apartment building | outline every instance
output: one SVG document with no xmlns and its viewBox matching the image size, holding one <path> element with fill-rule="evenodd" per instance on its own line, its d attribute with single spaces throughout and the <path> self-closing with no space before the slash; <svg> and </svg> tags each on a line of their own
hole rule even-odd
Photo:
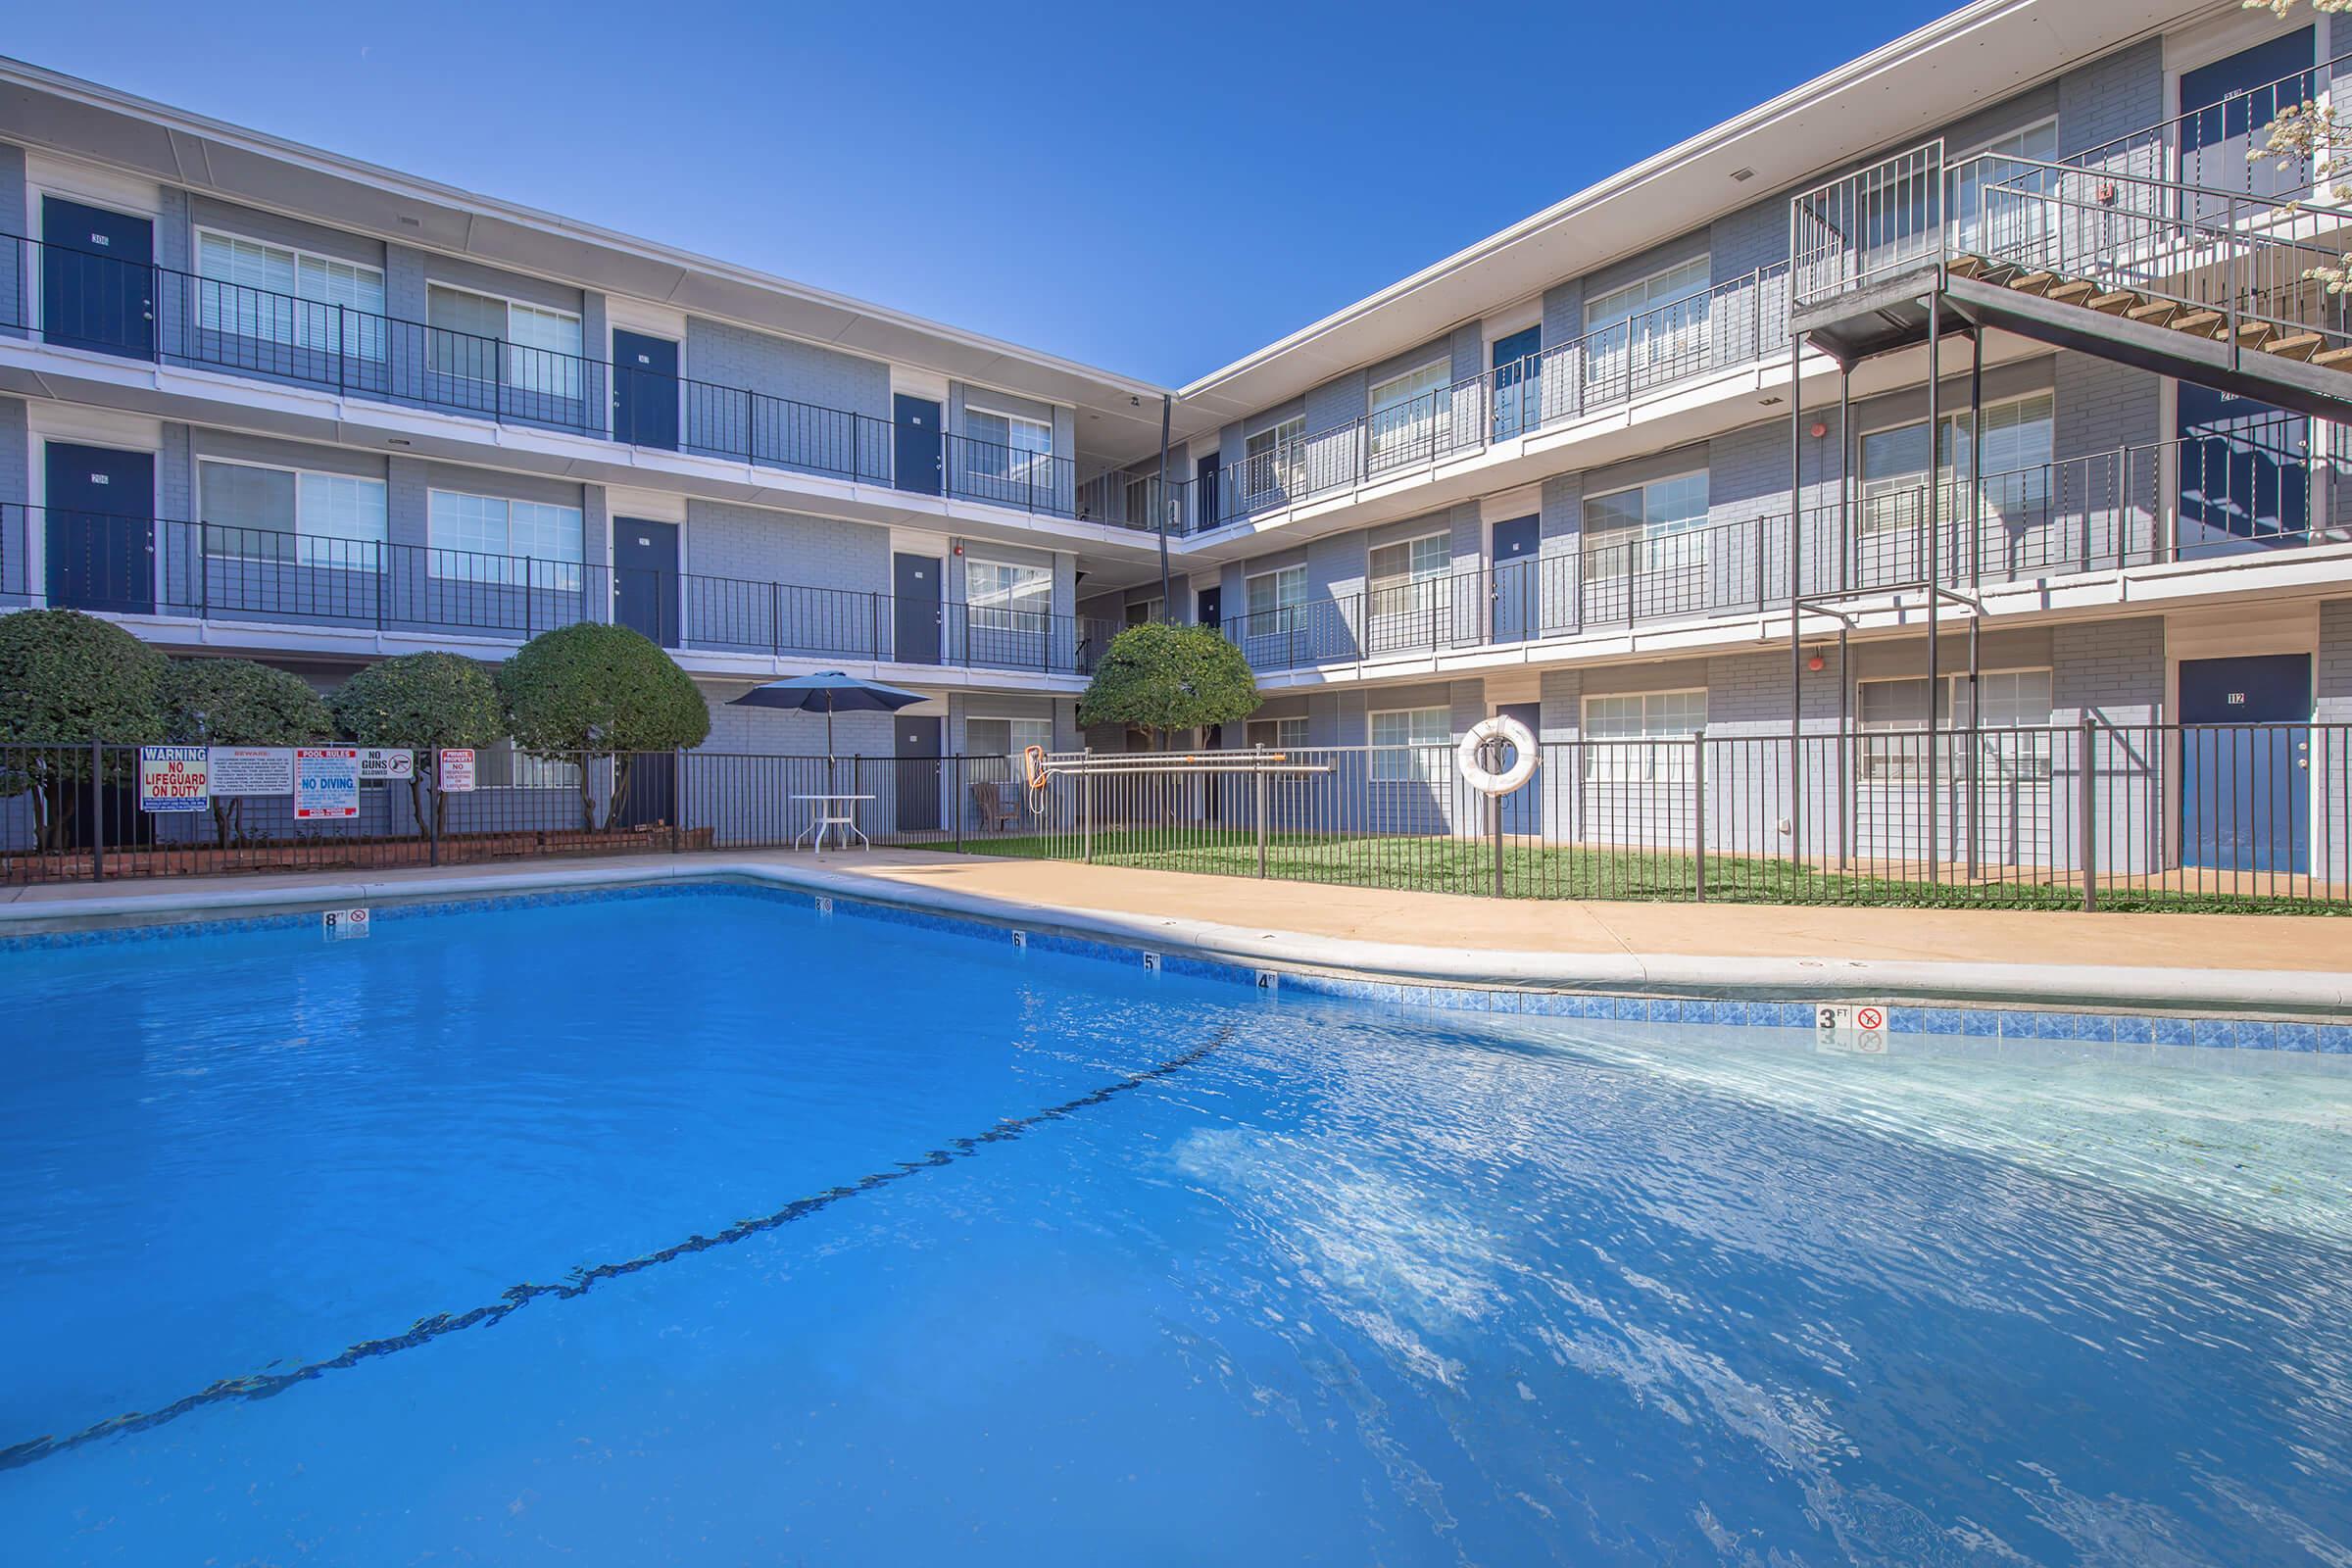
<svg viewBox="0 0 2352 1568">
<path fill-rule="evenodd" d="M 2352 719 L 2352 510 L 2341 422 L 2351 419 L 2352 319 L 2310 272 L 2341 259 L 2346 232 L 2307 165 L 2250 157 L 2278 114 L 2328 98 L 2352 40 L 2330 17 L 2160 0 L 1985 0 L 1733 119 L 1182 389 L 1163 389 L 716 262 L 218 123 L 22 65 L 0 67 L 0 605 L 74 604 L 168 648 L 268 658 L 328 684 L 366 661 L 428 646 L 493 659 L 551 624 L 614 618 L 669 646 L 713 703 L 715 751 L 810 752 L 808 720 L 724 706 L 758 679 L 836 665 L 936 694 L 900 720 L 845 723 L 843 749 L 903 758 L 1126 741 L 1075 729 L 1075 697 L 1111 634 L 1153 615 L 1218 624 L 1251 659 L 1269 702 L 1222 745 L 1435 746 L 1502 711 L 1553 742 L 2034 727 L 2268 721 L 2291 727 L 2249 762 L 2284 802 L 2263 854 L 2303 870 L 2345 860 L 2344 781 L 2292 726 Z M 1856 793 L 1901 783 L 1941 755 L 1859 745 L 1781 791 L 1845 835 L 1868 831 Z M 1563 840 L 1601 836 L 1602 778 L 1552 768 L 1516 825 Z M 2010 818 L 2063 815 L 2063 769 L 2032 759 L 2000 770 Z M 2178 755 L 2140 759 L 2155 796 L 2194 793 Z"/>
</svg>

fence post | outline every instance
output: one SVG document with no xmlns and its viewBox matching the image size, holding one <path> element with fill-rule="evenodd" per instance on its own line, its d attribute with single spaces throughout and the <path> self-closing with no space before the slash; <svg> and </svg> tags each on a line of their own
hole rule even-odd
<svg viewBox="0 0 2352 1568">
<path fill-rule="evenodd" d="M 1501 819 L 1500 797 L 1488 795 L 1486 799 L 1493 855 L 1493 896 L 1498 900 L 1504 897 L 1505 871 L 1505 858 Z"/>
<path fill-rule="evenodd" d="M 2093 714 L 2085 711 L 2081 719 L 2078 748 L 2078 815 L 2079 866 L 2082 881 L 2082 910 L 2089 912 L 2096 910 L 2095 818 L 2096 803 L 2094 753 L 2092 749 L 2095 735 Z"/>
<path fill-rule="evenodd" d="M 428 864 L 437 868 L 439 862 L 438 820 L 442 797 L 438 785 L 438 748 L 424 750 L 423 758 L 429 773 L 417 797 L 425 813 L 424 827 L 428 838 Z"/>
<path fill-rule="evenodd" d="M 954 821 L 955 842 L 956 850 L 960 854 L 963 850 L 963 814 L 961 803 L 964 798 L 963 758 L 958 754 L 953 760 L 954 788 L 951 795 L 950 808 Z"/>
<path fill-rule="evenodd" d="M 94 735 L 91 744 L 91 759 L 92 770 L 89 791 L 89 802 L 91 821 L 92 882 L 102 882 L 104 877 L 105 825 L 103 808 L 103 742 Z"/>
<path fill-rule="evenodd" d="M 1093 847 L 1095 776 L 1090 769 L 1081 772 L 1082 784 L 1082 804 L 1081 817 L 1083 860 L 1090 865 L 1093 861 Z"/>
<path fill-rule="evenodd" d="M 1253 768 L 1253 802 L 1258 878 L 1263 879 L 1268 875 L 1268 776 L 1261 763 Z"/>
<path fill-rule="evenodd" d="M 674 753 L 674 770 L 669 807 L 670 824 L 670 846 L 673 856 L 682 850 L 682 816 L 687 785 L 687 751 L 683 748 L 677 748 Z"/>
<path fill-rule="evenodd" d="M 1700 903 L 1706 902 L 1707 798 L 1705 752 L 1705 732 L 1702 728 L 1692 734 L 1693 759 L 1690 771 L 1693 811 L 1693 855 L 1694 900 Z"/>
</svg>

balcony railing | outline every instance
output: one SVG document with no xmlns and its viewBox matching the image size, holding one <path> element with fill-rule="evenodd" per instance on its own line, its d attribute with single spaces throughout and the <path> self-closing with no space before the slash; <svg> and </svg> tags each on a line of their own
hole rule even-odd
<svg viewBox="0 0 2352 1568">
<path fill-rule="evenodd" d="M 619 621 L 669 647 L 691 651 L 835 658 L 1075 674 L 1089 673 L 1116 628 L 1108 621 L 1038 611 L 902 599 L 891 594 L 599 565 L 575 562 L 8 504 L 0 506 L 0 608 L 58 607 L 113 613 L 518 639 L 583 621 Z"/>
<path fill-rule="evenodd" d="M 1305 434 L 1172 488 L 1181 493 L 1168 510 L 1180 533 L 1199 533 L 1402 473 L 1612 407 L 1692 378 L 1756 361 L 1786 343 L 1788 268 L 1776 265 L 1601 327 L 1575 339 L 1326 430 Z M 1123 519 L 1137 510 L 1121 475 L 1091 483 L 1087 493 Z"/>
<path fill-rule="evenodd" d="M 348 396 L 847 479 L 1053 515 L 1076 514 L 1075 464 L 1066 456 L 1027 452 L 742 388 L 610 365 L 605 362 L 19 237 L 0 245 L 0 334 L 335 392 Z"/>
<path fill-rule="evenodd" d="M 2344 54 L 2305 71 L 2229 94 L 2222 101 L 2158 122 L 2062 160 L 2068 167 L 2168 181 L 2273 203 L 2306 198 L 2334 181 L 2312 158 L 2265 151 L 2272 126 L 2281 113 L 2316 104 L 2324 114 L 2331 101 L 2333 80 L 2352 70 L 2352 54 Z"/>
<path fill-rule="evenodd" d="M 2130 447 L 1987 475 L 1980 486 L 1947 478 L 1939 499 L 1940 580 L 1963 586 L 2352 542 L 2352 465 L 2328 455 L 2296 453 L 2285 444 L 2291 423 Z M 1614 631 L 1642 623 L 1770 612 L 1789 600 L 1791 528 L 1786 510 L 1645 535 L 1568 536 L 1557 553 L 1495 567 L 1373 587 L 1228 616 L 1223 631 L 1261 671 L 1371 661 Z M 1902 590 L 1925 583 L 1928 573 L 1927 485 L 1914 483 L 1804 509 L 1799 559 L 1805 592 Z"/>
</svg>

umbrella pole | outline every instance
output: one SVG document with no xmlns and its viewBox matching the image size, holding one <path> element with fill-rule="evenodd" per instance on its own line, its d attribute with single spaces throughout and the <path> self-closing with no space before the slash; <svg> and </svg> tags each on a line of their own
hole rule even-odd
<svg viewBox="0 0 2352 1568">
<path fill-rule="evenodd" d="M 828 765 L 826 783 L 828 793 L 835 788 L 835 770 L 833 725 L 834 704 L 833 694 L 828 690 L 826 707 L 827 720 L 827 761 Z"/>
</svg>

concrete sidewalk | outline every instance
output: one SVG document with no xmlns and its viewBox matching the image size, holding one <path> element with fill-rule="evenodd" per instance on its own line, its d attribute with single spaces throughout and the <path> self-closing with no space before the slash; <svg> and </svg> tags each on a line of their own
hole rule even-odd
<svg viewBox="0 0 2352 1568">
<path fill-rule="evenodd" d="M 0 892 L 0 934 L 425 899 L 733 876 L 1231 962 L 1455 985 L 1696 996 L 2028 1003 L 2042 1005 L 2287 1012 L 2313 1017 L 2352 1017 L 2352 918 L 1507 901 L 912 851 L 855 852 L 821 857 L 769 851 L 548 859 L 367 873 L 314 872 L 28 887 Z"/>
</svg>

